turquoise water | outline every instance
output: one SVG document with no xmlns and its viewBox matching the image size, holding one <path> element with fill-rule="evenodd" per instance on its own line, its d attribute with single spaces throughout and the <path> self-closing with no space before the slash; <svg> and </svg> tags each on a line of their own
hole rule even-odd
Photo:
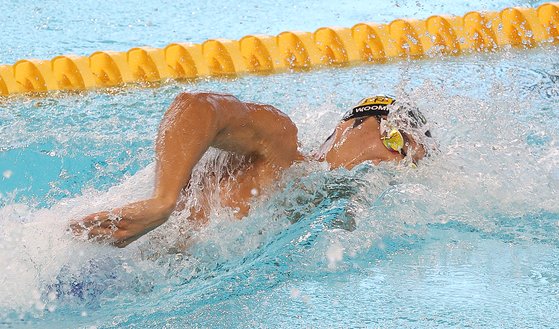
<svg viewBox="0 0 559 329">
<path fill-rule="evenodd" d="M 171 83 L 155 89 L 122 89 L 37 99 L 17 98 L 0 102 L 0 281 L 0 328 L 123 328 L 384 327 L 556 327 L 559 322 L 559 149 L 559 60 L 556 47 L 528 51 L 507 51 L 453 58 L 314 71 L 307 73 L 204 81 L 194 84 Z M 415 170 L 388 164 L 377 166 L 366 164 L 352 170 L 329 171 L 317 162 L 292 167 L 273 190 L 255 202 L 248 218 L 236 222 L 232 210 L 217 206 L 206 229 L 193 233 L 185 222 L 184 214 L 176 213 L 165 225 L 125 249 L 74 241 L 66 231 L 66 221 L 149 195 L 153 182 L 153 140 L 161 115 L 178 92 L 199 90 L 229 92 L 244 100 L 270 103 L 288 113 L 298 125 L 302 151 L 311 152 L 327 137 L 345 109 L 363 96 L 386 91 L 418 103 L 429 120 L 440 151 Z M 218 6 L 181 4 L 136 6 L 124 1 L 112 10 L 85 2 L 74 18 L 68 6 L 41 5 L 35 19 L 63 22 L 70 16 L 83 23 L 87 12 L 105 22 L 121 19 L 133 26 L 128 30 L 102 24 L 102 34 L 69 25 L 60 32 L 38 29 L 32 34 L 20 26 L 33 42 L 2 40 L 11 46 L 0 50 L 7 62 L 21 57 L 54 57 L 56 49 L 46 38 L 53 36 L 64 53 L 107 49 L 106 39 L 120 50 L 137 45 L 135 37 L 156 46 L 180 40 L 170 28 L 190 30 L 174 20 L 196 21 L 192 28 L 205 38 L 294 29 L 310 30 L 322 25 L 350 25 L 361 20 L 379 21 L 405 15 L 423 17 L 432 12 L 466 12 L 477 4 L 432 4 L 393 2 L 388 5 L 377 4 L 366 17 L 365 2 L 351 2 L 337 13 L 332 9 L 320 14 L 313 3 L 298 8 L 310 18 L 302 22 L 295 19 L 289 5 L 274 7 L 267 3 L 245 3 L 247 10 L 227 15 Z M 225 155 L 211 151 L 192 179 L 201 180 L 205 169 L 222 170 L 219 165 Z M 174 15 L 178 8 L 213 13 L 212 27 L 197 16 Z M 20 1 L 8 9 L 15 15 L 32 4 Z M 179 254 L 175 247 L 190 236 L 191 248 Z M 143 27 L 132 22 L 149 16 L 158 24 Z M 493 2 L 490 9 L 529 3 Z M 238 19 L 254 7 L 252 19 Z M 6 29 L 18 29 L 18 25 L 6 19 Z M 277 14 L 266 21 L 261 18 L 270 11 Z M 76 41 L 79 33 L 93 42 Z"/>
</svg>

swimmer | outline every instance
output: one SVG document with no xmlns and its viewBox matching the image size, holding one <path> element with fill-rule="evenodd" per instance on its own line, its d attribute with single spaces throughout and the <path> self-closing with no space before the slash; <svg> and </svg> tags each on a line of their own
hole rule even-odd
<svg viewBox="0 0 559 329">
<path fill-rule="evenodd" d="M 382 95 L 364 99 L 345 114 L 331 135 L 313 156 L 305 156 L 298 151 L 297 128 L 288 116 L 272 106 L 239 101 L 235 96 L 212 93 L 181 93 L 175 99 L 161 121 L 155 145 L 156 158 L 155 187 L 151 198 L 131 203 L 119 208 L 91 214 L 70 224 L 73 233 L 78 236 L 86 235 L 93 240 L 108 241 L 117 247 L 124 247 L 165 222 L 180 205 L 179 199 L 188 187 L 193 169 L 207 150 L 211 147 L 243 156 L 242 169 L 235 176 L 229 194 L 220 196 L 222 205 L 238 210 L 237 214 L 240 219 L 248 214 L 254 191 L 261 191 L 278 179 L 283 170 L 300 161 L 311 160 L 326 161 L 332 169 L 343 167 L 349 169 L 365 161 L 370 161 L 375 164 L 385 161 L 402 161 L 407 158 L 413 165 L 427 155 L 428 149 L 411 129 L 425 126 L 426 120 L 418 110 L 404 104 L 398 104 L 393 97 Z M 202 223 L 207 220 L 207 206 L 191 211 L 190 220 Z M 430 137 L 429 131 L 424 131 L 424 137 Z M 226 178 L 218 184 L 228 184 Z"/>
</svg>

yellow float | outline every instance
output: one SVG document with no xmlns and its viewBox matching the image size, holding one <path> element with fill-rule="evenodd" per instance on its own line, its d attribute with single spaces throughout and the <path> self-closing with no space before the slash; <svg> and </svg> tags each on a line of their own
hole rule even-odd
<svg viewBox="0 0 559 329">
<path fill-rule="evenodd" d="M 87 57 L 71 55 L 58 56 L 50 60 L 21 60 L 12 65 L 0 65 L 0 96 L 27 93 L 40 93 L 50 91 L 74 91 L 118 86 L 128 83 L 164 81 L 168 79 L 191 79 L 216 76 L 235 76 L 245 74 L 269 74 L 278 72 L 307 70 L 313 67 L 347 65 L 365 63 L 380 63 L 392 60 L 442 56 L 452 56 L 474 52 L 493 51 L 506 46 L 529 48 L 542 44 L 559 44 L 559 3 L 547 3 L 535 8 L 508 8 L 498 12 L 470 12 L 462 16 L 431 16 L 424 20 L 410 19 L 397 19 L 387 24 L 359 23 L 351 28 L 333 27 L 323 27 L 313 32 L 283 32 L 276 36 L 250 35 L 237 40 L 212 39 L 199 44 L 187 43 L 173 43 L 163 48 L 133 48 L 125 52 L 99 51 Z"/>
</svg>

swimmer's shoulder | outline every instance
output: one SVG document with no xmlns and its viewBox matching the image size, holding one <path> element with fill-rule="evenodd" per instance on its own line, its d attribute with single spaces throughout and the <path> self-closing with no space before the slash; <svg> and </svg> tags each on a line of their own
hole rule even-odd
<svg viewBox="0 0 559 329">
<path fill-rule="evenodd" d="M 289 116 L 280 110 L 273 106 L 268 104 L 250 103 L 246 103 L 251 117 L 252 121 L 263 130 L 264 130 L 266 135 L 287 136 L 296 136 L 298 131 L 296 126 Z"/>
<path fill-rule="evenodd" d="M 180 103 L 179 108 L 183 110 L 192 110 L 198 115 L 212 117 L 221 122 L 220 126 L 229 125 L 241 122 L 246 122 L 249 118 L 250 114 L 249 108 L 246 103 L 241 101 L 233 95 L 210 92 L 182 92 L 176 96 L 175 102 Z"/>
<path fill-rule="evenodd" d="M 198 102 L 208 103 L 217 109 L 238 109 L 253 112 L 255 116 L 277 116 L 287 118 L 289 117 L 287 115 L 272 105 L 253 102 L 247 102 L 239 100 L 236 96 L 230 94 L 211 92 L 181 92 L 176 98 L 183 101 Z"/>
<path fill-rule="evenodd" d="M 297 134 L 297 128 L 290 118 L 284 113 L 272 105 L 253 102 L 243 102 L 233 95 L 211 92 L 182 92 L 177 97 L 178 100 L 187 104 L 193 105 L 199 109 L 206 108 L 215 115 L 235 126 L 240 125 L 246 127 L 247 124 L 255 129 L 260 130 L 269 134 Z"/>
<path fill-rule="evenodd" d="M 289 116 L 274 106 L 269 104 L 265 104 L 252 102 L 245 102 L 247 108 L 252 116 L 259 121 L 267 124 L 272 123 L 280 124 L 284 125 L 285 124 L 294 125 L 292 121 Z"/>
<path fill-rule="evenodd" d="M 214 107 L 218 107 L 226 103 L 230 103 L 243 104 L 238 98 L 233 95 L 229 94 L 218 93 L 212 92 L 180 92 L 176 97 L 177 100 L 191 102 L 195 102 L 208 103 Z"/>
</svg>

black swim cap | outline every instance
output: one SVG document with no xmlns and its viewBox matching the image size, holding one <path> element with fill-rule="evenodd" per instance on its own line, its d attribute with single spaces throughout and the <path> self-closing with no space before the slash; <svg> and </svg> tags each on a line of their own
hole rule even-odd
<svg viewBox="0 0 559 329">
<path fill-rule="evenodd" d="M 360 118 L 372 116 L 387 116 L 392 111 L 397 111 L 401 113 L 400 118 L 402 120 L 401 124 L 407 124 L 413 128 L 418 128 L 427 124 L 427 121 L 425 117 L 417 107 L 405 102 L 398 102 L 396 105 L 396 99 L 394 96 L 386 95 L 378 95 L 362 99 L 358 104 L 344 114 L 342 121 L 345 121 L 356 118 Z M 425 133 L 426 136 L 431 137 L 431 133 L 428 129 Z"/>
<path fill-rule="evenodd" d="M 342 120 L 345 121 L 355 118 L 373 116 L 384 116 L 388 115 L 390 111 L 387 107 L 392 104 L 396 101 L 394 97 L 386 95 L 379 95 L 375 96 L 362 99 L 357 105 L 350 110 L 345 113 Z"/>
</svg>

